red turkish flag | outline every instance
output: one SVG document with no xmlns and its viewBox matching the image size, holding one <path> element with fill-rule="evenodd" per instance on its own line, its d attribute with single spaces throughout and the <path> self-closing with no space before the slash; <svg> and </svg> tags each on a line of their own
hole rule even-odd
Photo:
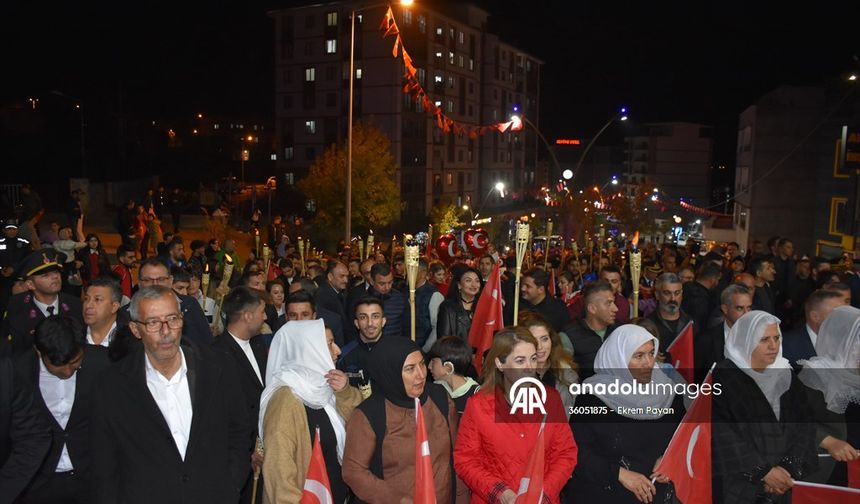
<svg viewBox="0 0 860 504">
<path fill-rule="evenodd" d="M 492 346 L 494 332 L 504 327 L 503 314 L 503 302 L 501 289 L 500 266 L 497 261 L 478 300 L 471 326 L 468 340 L 471 347 L 475 350 L 474 365 L 479 375 L 482 371 L 484 355 Z"/>
<path fill-rule="evenodd" d="M 551 269 L 551 272 L 548 286 L 548 292 L 552 298 L 557 297 L 556 286 L 555 269 Z"/>
<path fill-rule="evenodd" d="M 678 499 L 684 504 L 712 504 L 711 451 L 711 416 L 712 398 L 710 394 L 700 394 L 694 401 L 681 423 L 676 430 L 655 472 L 667 476 L 673 482 Z M 710 373 L 703 383 L 709 384 L 713 381 Z"/>
<path fill-rule="evenodd" d="M 665 351 L 671 354 L 672 364 L 679 373 L 689 383 L 694 383 L 694 348 L 693 325 L 691 321 L 684 328 L 679 335 L 669 346 Z"/>
<path fill-rule="evenodd" d="M 321 447 L 319 427 L 316 430 L 313 450 L 304 485 L 300 504 L 328 504 L 333 502 L 333 497 L 325 463 Z"/>
<path fill-rule="evenodd" d="M 839 504 L 860 501 L 860 489 L 842 487 L 820 484 L 809 483 L 801 481 L 795 481 L 792 490 L 792 504 Z"/>
<path fill-rule="evenodd" d="M 545 454 L 544 437 L 544 425 L 542 422 L 539 432 L 538 437 L 531 452 L 524 476 L 521 478 L 515 504 L 540 504 L 543 499 L 543 489 Z"/>
<path fill-rule="evenodd" d="M 434 478 L 429 446 L 429 441 L 426 430 L 423 412 L 419 399 L 415 397 L 416 413 L 415 460 L 415 483 L 413 499 L 413 504 L 436 504 L 436 499 Z"/>
<path fill-rule="evenodd" d="M 856 489 L 860 489 L 860 459 L 847 462 L 848 468 L 848 486 Z"/>
</svg>

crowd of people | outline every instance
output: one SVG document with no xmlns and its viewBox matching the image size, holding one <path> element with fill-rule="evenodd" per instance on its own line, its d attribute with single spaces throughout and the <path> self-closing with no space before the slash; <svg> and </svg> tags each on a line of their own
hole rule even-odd
<svg viewBox="0 0 860 504">
<path fill-rule="evenodd" d="M 486 255 L 442 262 L 430 252 L 419 260 L 413 315 L 402 250 L 371 251 L 366 259 L 344 246 L 332 255 L 302 256 L 280 221 L 273 221 L 268 234 L 272 255 L 241 256 L 233 239 L 185 242 L 177 232 L 122 244 L 110 257 L 96 235 L 66 228 L 55 229 L 56 239 L 37 249 L 7 222 L 0 250 L 0 299 L 5 307 L 0 344 L 0 502 L 34 503 L 151 502 L 296 503 L 302 500 L 315 443 L 321 448 L 333 502 L 410 503 L 416 483 L 417 405 L 421 404 L 437 503 L 515 503 L 535 444 L 543 440 L 542 503 L 673 503 L 674 483 L 660 468 L 661 457 L 693 398 L 664 387 L 645 394 L 573 393 L 573 384 L 669 385 L 686 382 L 670 347 L 692 327 L 695 383 L 708 379 L 723 387 L 713 398 L 713 503 L 789 502 L 795 480 L 847 486 L 847 463 L 860 459 L 860 280 L 851 258 L 798 257 L 787 237 L 752 243 L 745 254 L 736 243 L 715 244 L 705 253 L 695 244 L 641 244 L 642 270 L 635 308 L 628 248 L 564 249 L 548 258 L 529 257 L 517 282 L 514 256 L 502 256 L 491 245 Z M 499 276 L 504 322 L 476 366 L 472 324 L 494 274 Z M 509 414 L 512 386 L 525 376 L 544 384 L 546 415 Z M 142 214 L 145 223 L 161 216 L 131 201 L 127 211 Z"/>
</svg>

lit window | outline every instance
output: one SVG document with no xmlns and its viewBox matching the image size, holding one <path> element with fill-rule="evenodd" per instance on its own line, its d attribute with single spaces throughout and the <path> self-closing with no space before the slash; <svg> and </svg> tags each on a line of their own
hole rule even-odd
<svg viewBox="0 0 860 504">
<path fill-rule="evenodd" d="M 443 78 L 441 74 L 436 74 L 434 78 L 434 82 L 437 83 L 441 83 L 443 82 Z"/>
<path fill-rule="evenodd" d="M 357 14 L 356 18 L 358 22 L 358 23 L 362 23 L 363 17 L 363 15 L 361 14 Z"/>
<path fill-rule="evenodd" d="M 408 10 L 404 10 L 403 13 L 403 20 L 405 25 L 411 25 L 412 21 L 412 12 Z"/>
<path fill-rule="evenodd" d="M 311 120 L 305 122 L 305 129 L 306 133 L 311 134 L 315 134 L 316 129 L 315 126 L 315 121 Z"/>
<path fill-rule="evenodd" d="M 458 55 L 458 66 L 461 68 L 465 67 L 464 66 L 464 56 L 462 55 Z"/>
<path fill-rule="evenodd" d="M 290 147 L 285 147 L 284 150 L 284 154 L 285 160 L 292 160 L 294 157 L 294 149 L 291 145 Z"/>
<path fill-rule="evenodd" d="M 306 68 L 305 71 L 305 78 L 306 82 L 311 82 L 315 81 L 315 68 L 311 67 L 312 68 Z"/>
<path fill-rule="evenodd" d="M 437 59 L 441 59 L 443 56 L 441 51 L 437 51 L 435 54 L 435 56 Z"/>
<path fill-rule="evenodd" d="M 454 64 L 454 54 L 453 52 L 449 52 L 449 64 Z"/>
<path fill-rule="evenodd" d="M 449 76 L 448 81 L 448 87 L 450 88 L 454 88 L 455 86 L 455 79 L 453 76 Z"/>
<path fill-rule="evenodd" d="M 458 40 L 459 44 L 464 44 L 464 33 L 462 32 L 458 32 Z"/>
<path fill-rule="evenodd" d="M 356 74 L 355 78 L 359 81 L 362 77 L 362 70 L 361 68 L 357 68 L 356 70 Z"/>
<path fill-rule="evenodd" d="M 447 112 L 449 113 L 453 113 L 454 109 L 454 104 L 453 100 L 448 100 L 447 103 Z"/>
<path fill-rule="evenodd" d="M 436 107 L 441 107 L 442 103 L 441 100 L 436 100 L 434 103 Z"/>
<path fill-rule="evenodd" d="M 334 54 L 336 51 L 337 42 L 335 39 L 331 39 L 326 41 L 326 53 L 329 54 Z"/>
<path fill-rule="evenodd" d="M 337 12 L 331 12 L 327 13 L 327 26 L 336 26 L 337 24 Z"/>
<path fill-rule="evenodd" d="M 277 161 L 277 154 L 273 153 L 272 155 L 271 153 L 270 159 L 273 161 Z"/>
<path fill-rule="evenodd" d="M 449 28 L 449 35 L 452 40 L 455 38 L 455 29 L 453 28 Z"/>
<path fill-rule="evenodd" d="M 446 174 L 446 179 L 447 185 L 452 185 L 453 183 L 453 174 L 449 172 L 449 173 Z"/>
<path fill-rule="evenodd" d="M 220 127 L 220 125 L 216 123 L 217 124 L 214 124 L 213 128 L 215 129 L 219 129 Z"/>
<path fill-rule="evenodd" d="M 469 58 L 469 69 L 470 71 L 474 71 L 474 60 L 473 58 Z"/>
<path fill-rule="evenodd" d="M 436 35 L 438 36 L 442 36 L 443 32 L 443 29 L 441 27 L 437 27 L 436 30 Z"/>
</svg>

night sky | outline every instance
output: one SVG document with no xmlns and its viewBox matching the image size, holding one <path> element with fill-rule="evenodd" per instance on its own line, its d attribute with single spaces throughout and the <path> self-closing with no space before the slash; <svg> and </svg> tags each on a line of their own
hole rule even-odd
<svg viewBox="0 0 860 504">
<path fill-rule="evenodd" d="M 845 72 L 860 70 L 854 55 L 860 54 L 860 2 L 817 2 L 794 5 L 759 2 L 669 2 L 557 1 L 505 2 L 484 0 L 475 2 L 492 13 L 491 26 L 502 38 L 544 60 L 541 128 L 547 137 L 591 137 L 621 104 L 629 106 L 635 122 L 674 121 L 699 122 L 716 126 L 715 162 L 733 165 L 737 115 L 760 95 L 781 84 L 820 84 L 837 79 Z M 48 94 L 54 89 L 86 100 L 93 143 L 107 140 L 109 134 L 99 135 L 99 128 L 109 132 L 117 118 L 175 117 L 203 112 L 270 121 L 273 115 L 273 26 L 265 11 L 298 3 L 267 1 L 190 3 L 66 2 L 50 8 L 40 3 L 18 1 L 5 6 L 0 39 L 4 69 L 0 95 L 0 107 L 6 109 L 25 103 L 29 96 L 47 96 L 43 104 L 57 107 L 63 99 Z M 77 131 L 72 131 L 66 146 L 74 150 Z M 607 132 L 607 139 L 624 133 L 619 125 L 616 132 Z M 7 121 L 0 124 L 3 131 L 16 128 Z"/>
</svg>

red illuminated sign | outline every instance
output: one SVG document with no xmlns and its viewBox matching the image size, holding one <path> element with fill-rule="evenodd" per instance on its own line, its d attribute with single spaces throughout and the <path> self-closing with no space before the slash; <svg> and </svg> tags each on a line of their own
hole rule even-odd
<svg viewBox="0 0 860 504">
<path fill-rule="evenodd" d="M 556 145 L 580 145 L 581 141 L 578 139 L 572 139 L 560 138 L 555 141 Z"/>
</svg>

